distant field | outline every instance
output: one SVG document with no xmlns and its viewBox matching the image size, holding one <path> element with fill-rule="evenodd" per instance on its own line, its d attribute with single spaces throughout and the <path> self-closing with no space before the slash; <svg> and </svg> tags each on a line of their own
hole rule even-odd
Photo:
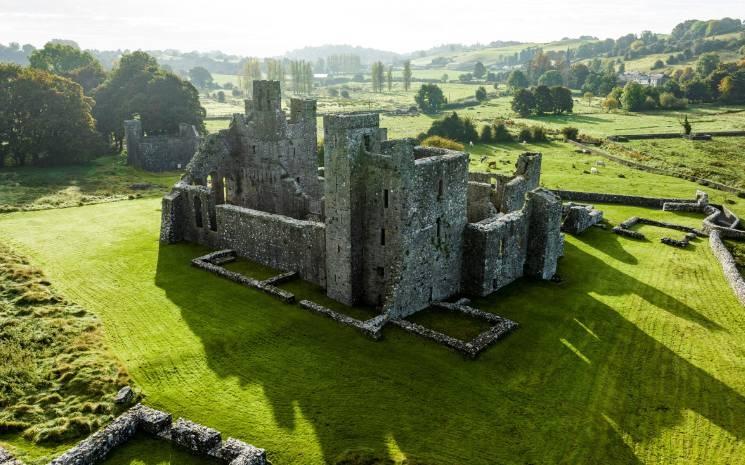
<svg viewBox="0 0 745 465">
<path fill-rule="evenodd" d="M 711 141 L 693 141 L 682 139 L 648 140 L 636 140 L 626 143 L 612 145 L 613 153 L 641 162 L 647 165 L 669 169 L 686 174 L 709 179 L 745 189 L 745 137 L 718 137 Z"/>
</svg>

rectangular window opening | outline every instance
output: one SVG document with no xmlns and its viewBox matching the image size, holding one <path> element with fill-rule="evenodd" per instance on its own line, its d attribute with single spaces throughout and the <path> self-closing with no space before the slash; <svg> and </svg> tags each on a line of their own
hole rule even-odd
<svg viewBox="0 0 745 465">
<path fill-rule="evenodd" d="M 379 267 L 376 268 L 377 275 L 380 277 L 384 277 L 385 272 L 384 271 L 384 267 L 379 266 Z"/>
<path fill-rule="evenodd" d="M 381 228 L 380 233 L 380 243 L 383 247 L 385 244 L 385 228 Z"/>
<path fill-rule="evenodd" d="M 388 189 L 384 189 L 383 198 L 384 196 L 384 208 L 388 208 L 389 204 L 389 193 Z"/>
<path fill-rule="evenodd" d="M 438 200 L 442 200 L 443 194 L 443 180 L 441 179 L 439 179 L 438 184 Z"/>
<path fill-rule="evenodd" d="M 370 151 L 371 149 L 371 136 L 367 134 L 363 136 L 365 149 L 366 151 Z"/>
</svg>

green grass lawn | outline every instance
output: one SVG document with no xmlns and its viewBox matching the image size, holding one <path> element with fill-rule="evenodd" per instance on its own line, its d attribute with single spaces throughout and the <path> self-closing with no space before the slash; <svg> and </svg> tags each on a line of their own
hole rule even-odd
<svg viewBox="0 0 745 465">
<path fill-rule="evenodd" d="M 519 322 L 520 328 L 474 361 L 393 327 L 385 329 L 383 341 L 373 342 L 350 328 L 190 266 L 189 261 L 206 250 L 188 243 L 161 247 L 158 243 L 160 208 L 157 198 L 82 207 L 0 215 L 0 236 L 34 258 L 64 295 L 100 316 L 109 343 L 145 396 L 145 403 L 210 426 L 268 450 L 274 465 L 332 463 L 359 450 L 374 456 L 422 464 L 616 463 L 621 464 L 744 464 L 745 455 L 745 318 L 705 240 L 697 240 L 686 250 L 661 245 L 651 228 L 649 241 L 629 240 L 595 227 L 579 238 L 567 237 L 565 257 L 560 261 L 561 284 L 522 279 L 488 298 L 475 300 L 473 305 Z M 545 144 L 545 185 L 657 195 L 692 196 L 696 183 L 643 173 L 637 178 L 618 178 L 609 165 L 598 176 L 564 173 L 574 160 L 592 157 L 570 153 L 563 144 Z M 699 226 L 701 217 L 619 206 L 601 206 L 612 225 L 636 215 Z M 42 462 L 39 451 L 2 436 L 0 442 L 16 451 L 35 453 L 32 465 Z M 514 157 L 522 145 L 496 156 Z M 148 452 L 143 462 L 160 463 Z"/>
<path fill-rule="evenodd" d="M 162 196 L 180 178 L 180 172 L 153 173 L 137 169 L 127 165 L 124 156 L 104 156 L 85 164 L 46 168 L 34 167 L 0 168 L 0 211 L 31 210 L 66 207 L 151 196 Z M 134 190 L 131 186 L 140 183 L 152 184 L 152 188 L 144 190 Z"/>
<path fill-rule="evenodd" d="M 709 179 L 736 187 L 745 188 L 745 158 L 743 154 L 745 147 L 745 137 L 717 137 L 710 141 L 695 141 L 683 139 L 643 140 L 634 140 L 627 143 L 612 144 L 607 149 L 618 155 L 652 166 L 663 168 L 686 174 Z"/>
<path fill-rule="evenodd" d="M 219 465 L 220 461 L 206 457 L 193 455 L 187 450 L 168 442 L 154 438 L 146 434 L 139 434 L 129 442 L 113 451 L 101 464 L 106 465 Z"/>
</svg>

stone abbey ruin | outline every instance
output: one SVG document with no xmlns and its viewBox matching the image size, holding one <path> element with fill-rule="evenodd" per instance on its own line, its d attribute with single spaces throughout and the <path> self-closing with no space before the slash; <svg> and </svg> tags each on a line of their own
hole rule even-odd
<svg viewBox="0 0 745 465">
<path fill-rule="evenodd" d="M 124 131 L 127 150 L 127 163 L 143 170 L 158 172 L 183 169 L 189 162 L 197 150 L 202 139 L 195 126 L 184 123 L 179 123 L 179 135 L 144 135 L 140 120 L 125 120 L 124 125 Z"/>
<path fill-rule="evenodd" d="M 401 319 L 418 311 L 460 295 L 485 296 L 523 276 L 552 279 L 563 249 L 561 200 L 557 195 L 539 187 L 542 154 L 526 153 L 520 157 L 513 177 L 468 172 L 468 153 L 417 146 L 415 139 L 389 140 L 375 113 L 326 115 L 324 119 L 324 165 L 318 167 L 316 108 L 315 100 L 291 99 L 289 118 L 282 109 L 279 81 L 254 81 L 253 100 L 247 101 L 245 115 L 235 115 L 228 129 L 206 138 L 186 169 L 186 173 L 163 200 L 161 243 L 192 241 L 217 250 L 228 249 L 228 257 L 238 256 L 290 273 L 325 288 L 328 296 L 345 304 L 379 307 L 381 317 L 370 323 L 373 334 L 388 321 Z M 210 256 L 196 264 L 217 267 L 226 257 Z"/>
</svg>

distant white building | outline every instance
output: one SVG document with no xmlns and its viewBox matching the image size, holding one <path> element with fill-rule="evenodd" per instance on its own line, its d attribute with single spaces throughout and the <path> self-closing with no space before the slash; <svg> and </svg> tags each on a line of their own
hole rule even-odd
<svg viewBox="0 0 745 465">
<path fill-rule="evenodd" d="M 629 82 L 636 82 L 642 85 L 656 87 L 663 85 L 667 78 L 664 74 L 660 73 L 648 74 L 635 71 L 619 74 L 619 81 L 625 84 Z"/>
</svg>

